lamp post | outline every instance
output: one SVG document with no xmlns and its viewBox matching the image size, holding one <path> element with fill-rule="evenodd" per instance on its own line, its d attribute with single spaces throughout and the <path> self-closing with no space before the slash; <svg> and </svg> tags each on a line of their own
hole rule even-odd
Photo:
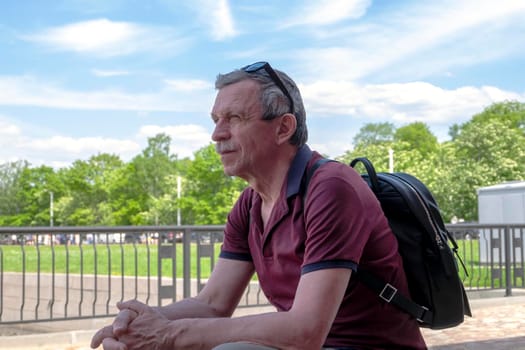
<svg viewBox="0 0 525 350">
<path fill-rule="evenodd" d="M 50 227 L 53 227 L 54 213 L 53 203 L 54 199 L 54 193 L 51 191 L 49 192 L 50 196 L 49 210 L 50 218 Z"/>
<path fill-rule="evenodd" d="M 393 149 L 390 148 L 389 151 L 389 172 L 392 173 L 394 172 L 394 159 L 393 155 L 394 153 Z"/>
<path fill-rule="evenodd" d="M 177 205 L 178 203 L 177 212 L 177 225 L 180 226 L 181 224 L 181 211 L 180 207 L 181 189 L 181 177 L 179 176 L 177 176 Z"/>
</svg>

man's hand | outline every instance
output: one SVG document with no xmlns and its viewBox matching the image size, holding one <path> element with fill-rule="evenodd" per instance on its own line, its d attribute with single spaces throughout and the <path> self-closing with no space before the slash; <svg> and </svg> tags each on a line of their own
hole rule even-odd
<svg viewBox="0 0 525 350">
<path fill-rule="evenodd" d="M 117 307 L 121 310 L 113 322 L 112 326 L 107 326 L 99 330 L 93 337 L 91 342 L 91 346 L 93 349 L 97 348 L 102 344 L 104 350 L 125 350 L 128 348 L 123 344 L 118 342 L 118 337 L 126 333 L 128 329 L 129 324 L 137 317 L 138 313 L 130 309 L 123 307 L 124 303 L 117 303 Z"/>
<path fill-rule="evenodd" d="M 113 350 L 128 350 L 124 344 L 118 342 L 114 335 L 112 326 L 106 326 L 98 331 L 93 337 L 91 343 L 91 348 L 96 349 L 102 344 L 104 350 L 108 350 L 112 349 Z"/>
<path fill-rule="evenodd" d="M 121 311 L 113 323 L 112 327 L 113 337 L 113 341 L 109 339 L 103 343 L 104 350 L 134 350 L 143 349 L 160 350 L 169 348 L 168 340 L 170 343 L 175 340 L 170 338 L 169 328 L 171 322 L 162 314 L 157 310 L 147 305 L 135 300 L 131 300 L 123 303 L 118 303 L 117 306 Z"/>
</svg>

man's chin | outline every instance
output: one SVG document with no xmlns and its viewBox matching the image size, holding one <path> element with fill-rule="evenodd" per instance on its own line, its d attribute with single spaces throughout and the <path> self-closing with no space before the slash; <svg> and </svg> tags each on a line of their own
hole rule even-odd
<svg viewBox="0 0 525 350">
<path fill-rule="evenodd" d="M 223 165 L 223 169 L 224 173 L 228 176 L 235 176 L 235 173 L 233 167 L 229 167 L 225 165 Z"/>
</svg>

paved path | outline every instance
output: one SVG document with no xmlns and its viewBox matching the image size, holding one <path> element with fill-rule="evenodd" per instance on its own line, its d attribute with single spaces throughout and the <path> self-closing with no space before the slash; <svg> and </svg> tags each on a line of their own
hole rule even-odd
<svg viewBox="0 0 525 350">
<path fill-rule="evenodd" d="M 423 329 L 423 334 L 429 348 L 435 350 L 449 349 L 452 350 L 464 350 L 468 349 L 485 350 L 493 349 L 502 350 L 525 350 L 525 296 L 517 296 L 515 297 L 507 297 L 480 299 L 471 300 L 471 305 L 473 314 L 472 318 L 467 317 L 464 323 L 457 327 L 437 331 L 433 330 Z"/>
<path fill-rule="evenodd" d="M 514 296 L 512 297 L 497 297 L 482 299 L 471 299 L 471 305 L 473 314 L 473 318 L 467 318 L 464 323 L 457 327 L 443 330 L 435 330 L 423 329 L 424 337 L 430 350 L 525 350 L 525 296 Z M 88 350 L 93 330 L 83 330 L 58 333 L 38 334 L 0 337 L 0 349 L 49 350 Z M 249 309 L 253 312 L 257 310 Z"/>
</svg>

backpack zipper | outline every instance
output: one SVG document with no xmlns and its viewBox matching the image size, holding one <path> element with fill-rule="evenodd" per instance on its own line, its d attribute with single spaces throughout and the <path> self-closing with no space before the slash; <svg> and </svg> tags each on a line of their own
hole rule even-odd
<svg viewBox="0 0 525 350">
<path fill-rule="evenodd" d="M 417 190 L 409 182 L 395 174 L 391 174 L 401 181 L 407 185 L 407 186 L 416 196 L 421 205 L 424 209 L 426 215 L 430 222 L 435 235 L 435 240 L 439 248 L 439 249 L 443 249 L 443 241 L 440 235 L 439 236 L 439 231 L 432 217 L 429 212 L 428 208 L 425 202 L 421 197 L 421 196 Z"/>
</svg>

